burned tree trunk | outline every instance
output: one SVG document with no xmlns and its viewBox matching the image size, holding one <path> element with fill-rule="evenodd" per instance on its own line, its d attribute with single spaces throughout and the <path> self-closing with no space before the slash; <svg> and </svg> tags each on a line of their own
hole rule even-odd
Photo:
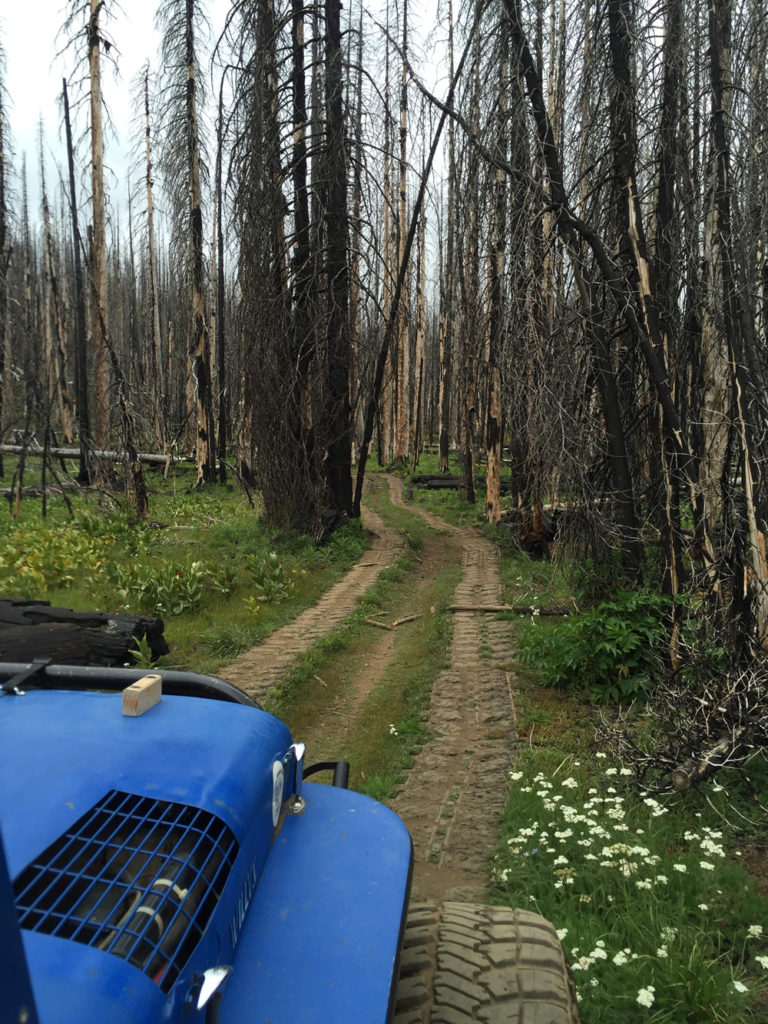
<svg viewBox="0 0 768 1024">
<path fill-rule="evenodd" d="M 352 509 L 351 442 L 351 411 L 349 397 L 350 344 L 348 310 L 349 299 L 347 178 L 343 102 L 343 77 L 340 16 L 341 0 L 326 0 L 326 169 L 327 181 L 326 204 L 326 233 L 327 241 L 326 270 L 329 302 L 326 333 L 328 414 L 325 428 L 327 437 L 324 476 L 333 508 L 351 515 Z"/>
<path fill-rule="evenodd" d="M 94 375 L 94 439 L 97 447 L 108 448 L 110 401 L 109 397 L 110 375 L 106 335 L 107 331 L 107 262 L 106 239 L 106 208 L 104 188 L 102 108 L 100 53 L 102 41 L 99 21 L 103 5 L 102 0 L 90 0 L 90 17 L 88 25 L 88 45 L 90 78 L 91 150 L 93 227 L 92 238 L 91 293 L 93 312 L 91 323 Z"/>
</svg>

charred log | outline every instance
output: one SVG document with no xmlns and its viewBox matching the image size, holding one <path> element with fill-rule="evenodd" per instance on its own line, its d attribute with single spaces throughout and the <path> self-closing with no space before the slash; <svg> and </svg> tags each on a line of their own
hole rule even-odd
<svg viewBox="0 0 768 1024">
<path fill-rule="evenodd" d="M 160 619 L 151 617 L 82 611 L 53 607 L 47 602 L 0 599 L 0 660 L 12 662 L 29 660 L 34 657 L 49 657 L 62 664 L 107 666 L 133 663 L 132 653 L 141 639 L 146 642 L 154 659 L 168 653 L 170 649 L 164 637 L 164 622 Z"/>
</svg>

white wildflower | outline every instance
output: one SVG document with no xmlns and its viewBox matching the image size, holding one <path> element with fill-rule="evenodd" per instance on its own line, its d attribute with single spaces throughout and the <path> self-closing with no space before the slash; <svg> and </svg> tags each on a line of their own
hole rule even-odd
<svg viewBox="0 0 768 1024">
<path fill-rule="evenodd" d="M 645 988 L 641 988 L 638 993 L 636 1000 L 641 1006 L 647 1007 L 651 1007 L 656 999 L 654 997 L 655 987 L 650 985 Z"/>
</svg>

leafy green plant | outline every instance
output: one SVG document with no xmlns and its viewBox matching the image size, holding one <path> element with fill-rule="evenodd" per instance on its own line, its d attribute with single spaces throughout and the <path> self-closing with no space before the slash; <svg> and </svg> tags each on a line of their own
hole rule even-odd
<svg viewBox="0 0 768 1024">
<path fill-rule="evenodd" d="M 595 607 L 573 615 L 555 625 L 541 625 L 539 617 L 534 614 L 531 623 L 519 631 L 519 659 L 524 664 L 536 666 L 543 671 L 541 683 L 558 687 L 586 689 L 590 699 L 620 701 L 633 698 L 647 691 L 654 680 L 667 631 L 666 620 L 671 606 L 666 597 L 644 590 L 618 592 L 613 600 L 601 602 Z"/>
<path fill-rule="evenodd" d="M 37 526 L 18 526 L 0 540 L 0 579 L 4 592 L 18 597 L 35 598 L 54 588 L 66 588 L 77 582 L 90 582 L 99 576 L 107 560 L 114 537 L 108 533 L 97 536 L 82 531 L 75 525 L 48 528 Z"/>
<path fill-rule="evenodd" d="M 116 565 L 113 569 L 113 580 L 123 606 L 129 608 L 137 604 L 152 614 L 177 616 L 188 610 L 196 608 L 202 599 L 204 585 L 209 575 L 203 561 L 192 561 L 181 565 L 164 559 L 157 566 L 137 565 L 128 571 Z"/>
<path fill-rule="evenodd" d="M 261 605 L 255 596 L 251 595 L 243 598 L 243 603 L 252 617 L 257 618 L 261 612 Z"/>
<path fill-rule="evenodd" d="M 248 555 L 246 559 L 246 564 L 250 577 L 250 582 L 255 592 L 256 601 L 278 603 L 289 597 L 293 589 L 293 585 L 275 551 L 271 551 L 267 556 Z"/>
<path fill-rule="evenodd" d="M 206 569 L 207 585 L 214 591 L 222 594 L 231 594 L 237 587 L 237 574 L 233 567 L 224 566 L 218 569 L 214 569 L 209 566 Z"/>
<path fill-rule="evenodd" d="M 144 637 L 136 639 L 133 647 L 130 651 L 133 666 L 143 669 L 149 669 L 157 666 L 159 659 L 154 658 L 149 644 Z"/>
</svg>

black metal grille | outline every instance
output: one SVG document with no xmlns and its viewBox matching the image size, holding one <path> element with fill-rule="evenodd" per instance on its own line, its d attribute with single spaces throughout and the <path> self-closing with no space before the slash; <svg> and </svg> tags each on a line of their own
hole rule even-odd
<svg viewBox="0 0 768 1024">
<path fill-rule="evenodd" d="M 117 955 L 143 970 L 164 991 L 169 991 L 199 940 L 221 894 L 239 848 L 230 828 L 212 814 L 186 805 L 142 797 L 113 790 L 40 855 L 14 880 L 14 892 L 22 928 L 70 939 Z"/>
</svg>

